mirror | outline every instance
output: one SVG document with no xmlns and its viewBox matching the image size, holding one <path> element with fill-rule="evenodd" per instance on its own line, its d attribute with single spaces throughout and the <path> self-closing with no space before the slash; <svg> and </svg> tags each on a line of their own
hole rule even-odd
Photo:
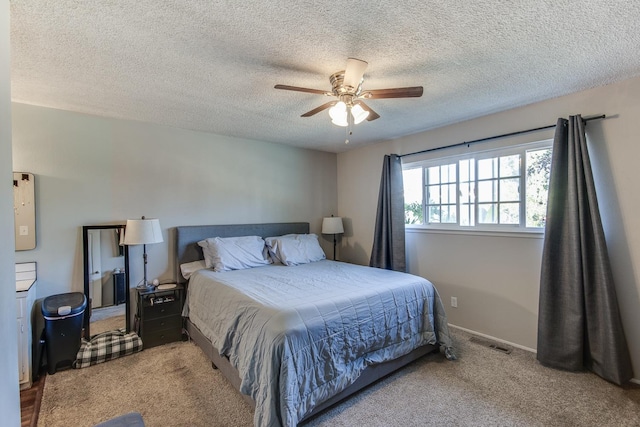
<svg viewBox="0 0 640 427">
<path fill-rule="evenodd" d="M 18 251 L 35 249 L 36 245 L 35 199 L 35 190 L 34 186 L 35 182 L 34 175 L 30 173 L 18 172 L 13 172 L 14 208 L 15 242 L 15 250 Z"/>
<path fill-rule="evenodd" d="M 130 307 L 128 246 L 121 245 L 124 235 L 125 225 L 97 225 L 95 226 L 83 226 L 84 293 L 87 298 L 87 307 L 84 323 L 84 336 L 87 340 L 100 333 L 112 330 L 121 329 L 128 333 L 130 329 L 129 325 Z"/>
</svg>

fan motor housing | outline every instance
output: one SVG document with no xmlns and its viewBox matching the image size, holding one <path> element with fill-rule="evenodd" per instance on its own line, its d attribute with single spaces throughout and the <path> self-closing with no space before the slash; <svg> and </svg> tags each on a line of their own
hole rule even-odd
<svg viewBox="0 0 640 427">
<path fill-rule="evenodd" d="M 354 87 L 344 85 L 344 80 L 345 70 L 339 71 L 331 75 L 329 79 L 332 86 L 332 91 L 335 96 L 339 98 L 344 95 L 351 95 L 352 97 L 356 97 L 361 87 L 360 83 L 357 88 L 352 88 Z"/>
</svg>

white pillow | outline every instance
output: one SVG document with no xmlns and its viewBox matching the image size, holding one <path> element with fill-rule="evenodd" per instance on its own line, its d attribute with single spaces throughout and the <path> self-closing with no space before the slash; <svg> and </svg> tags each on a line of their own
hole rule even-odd
<svg viewBox="0 0 640 427">
<path fill-rule="evenodd" d="M 199 270 L 207 268 L 204 260 L 200 260 L 192 262 L 181 264 L 180 266 L 181 272 L 184 278 L 188 280 L 193 273 Z"/>
<path fill-rule="evenodd" d="M 222 238 L 218 237 L 211 238 L 198 242 L 198 245 L 202 247 L 205 260 L 205 264 L 208 268 L 212 268 L 217 272 L 250 268 L 265 265 L 271 262 L 264 252 L 265 244 L 264 240 L 258 236 L 243 236 L 239 237 Z"/>
<path fill-rule="evenodd" d="M 265 239 L 270 255 L 279 262 L 285 265 L 290 266 L 312 262 L 319 261 L 326 258 L 325 254 L 319 244 L 317 235 L 313 234 L 291 234 L 283 236 L 269 237 Z"/>
</svg>

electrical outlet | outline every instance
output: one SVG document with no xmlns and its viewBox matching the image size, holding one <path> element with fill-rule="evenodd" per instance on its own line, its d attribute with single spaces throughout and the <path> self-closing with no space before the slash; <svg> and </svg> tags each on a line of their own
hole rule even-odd
<svg viewBox="0 0 640 427">
<path fill-rule="evenodd" d="M 458 304 L 457 299 L 457 297 L 451 297 L 451 307 L 456 308 L 457 308 Z"/>
</svg>

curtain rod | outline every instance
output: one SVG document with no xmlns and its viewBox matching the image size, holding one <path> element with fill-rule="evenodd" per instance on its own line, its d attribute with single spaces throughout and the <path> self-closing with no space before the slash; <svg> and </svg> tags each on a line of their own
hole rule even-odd
<svg viewBox="0 0 640 427">
<path fill-rule="evenodd" d="M 511 136 L 543 130 L 553 128 L 557 125 L 555 124 L 551 125 L 535 128 L 519 131 L 499 135 L 463 142 L 450 145 L 427 149 L 415 152 L 399 155 L 398 157 L 402 158 L 402 157 L 420 154 L 461 146 L 473 144 Z M 584 118 L 583 119 L 584 122 L 606 118 L 606 115 L 603 114 L 601 115 Z"/>
</svg>

